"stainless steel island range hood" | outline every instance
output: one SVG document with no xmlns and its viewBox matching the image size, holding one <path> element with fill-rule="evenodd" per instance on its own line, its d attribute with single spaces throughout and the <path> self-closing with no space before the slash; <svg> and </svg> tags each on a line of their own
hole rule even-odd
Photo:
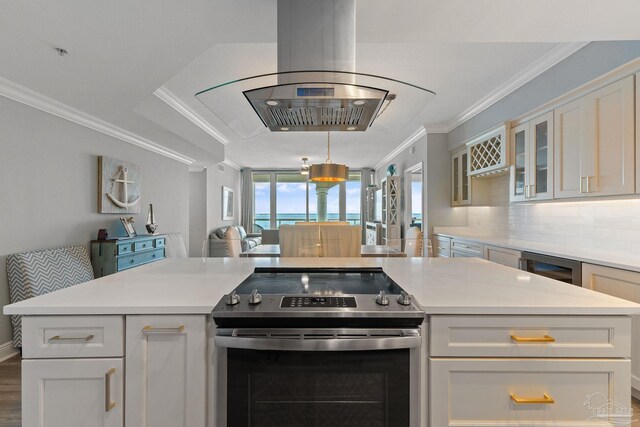
<svg viewBox="0 0 640 427">
<path fill-rule="evenodd" d="M 435 94 L 426 89 L 397 80 L 370 74 L 356 72 L 356 0 L 277 0 L 277 72 L 239 79 L 212 87 L 197 93 L 196 97 L 218 117 L 243 138 L 248 138 L 259 134 L 261 129 L 238 113 L 240 109 L 228 106 L 228 98 L 241 92 L 260 119 L 260 124 L 274 132 L 301 131 L 364 131 L 369 129 L 391 100 L 399 99 L 394 104 L 402 103 L 404 111 L 391 114 L 400 127 L 408 124 Z"/>
</svg>

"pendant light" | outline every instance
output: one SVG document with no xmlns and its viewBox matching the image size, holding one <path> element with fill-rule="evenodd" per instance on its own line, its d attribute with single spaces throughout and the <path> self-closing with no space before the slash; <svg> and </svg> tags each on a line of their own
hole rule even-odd
<svg viewBox="0 0 640 427">
<path fill-rule="evenodd" d="M 309 166 L 307 163 L 308 159 L 307 157 L 303 157 L 302 160 L 303 163 L 302 164 L 300 170 L 301 175 L 308 175 L 309 173 Z"/>
<path fill-rule="evenodd" d="M 311 165 L 309 172 L 309 180 L 315 182 L 342 182 L 348 180 L 349 168 L 345 165 L 332 163 L 330 155 L 330 134 L 328 131 L 327 136 L 327 150 L 328 156 L 325 163 Z"/>
</svg>

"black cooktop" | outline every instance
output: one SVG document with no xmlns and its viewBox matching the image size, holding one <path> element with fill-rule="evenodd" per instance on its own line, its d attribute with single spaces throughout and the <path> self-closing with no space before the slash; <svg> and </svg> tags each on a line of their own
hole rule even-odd
<svg viewBox="0 0 640 427">
<path fill-rule="evenodd" d="M 381 290 L 391 295 L 399 295 L 402 290 L 399 285 L 387 276 L 381 268 L 285 268 L 256 268 L 254 272 L 235 289 L 237 294 L 249 294 L 255 289 L 262 295 L 331 295 L 354 294 L 378 294 Z"/>
</svg>

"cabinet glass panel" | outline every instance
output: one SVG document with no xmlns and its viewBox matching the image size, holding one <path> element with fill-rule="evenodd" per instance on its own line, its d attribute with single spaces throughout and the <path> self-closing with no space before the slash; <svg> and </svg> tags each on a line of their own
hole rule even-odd
<svg viewBox="0 0 640 427">
<path fill-rule="evenodd" d="M 536 125 L 535 131 L 536 137 L 535 146 L 536 150 L 535 153 L 536 175 L 536 192 L 545 193 L 548 191 L 547 186 L 547 182 L 548 170 L 547 166 L 548 156 L 548 123 L 545 121 Z"/>
<path fill-rule="evenodd" d="M 462 166 L 461 164 L 462 172 L 462 200 L 469 200 L 469 191 L 468 168 L 468 155 L 465 151 L 461 158 Z"/>
<path fill-rule="evenodd" d="M 459 202 L 459 158 L 460 157 L 457 156 L 453 157 L 453 198 L 454 202 Z"/>
<path fill-rule="evenodd" d="M 519 196 L 524 195 L 525 175 L 526 156 L 525 153 L 525 131 L 523 130 L 515 134 L 515 176 L 514 195 Z"/>
</svg>

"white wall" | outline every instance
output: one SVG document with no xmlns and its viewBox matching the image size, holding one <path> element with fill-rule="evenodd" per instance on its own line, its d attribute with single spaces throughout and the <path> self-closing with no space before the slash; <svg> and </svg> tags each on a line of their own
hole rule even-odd
<svg viewBox="0 0 640 427">
<path fill-rule="evenodd" d="M 0 307 L 9 304 L 9 295 L 6 274 L 6 255 L 17 252 L 78 244 L 88 245 L 90 240 L 95 239 L 99 228 L 108 228 L 119 215 L 97 214 L 97 155 L 103 155 L 128 161 L 140 166 L 142 178 L 141 214 L 135 216 L 135 228 L 141 235 L 144 231 L 148 203 L 153 203 L 160 233 L 182 232 L 188 245 L 189 227 L 189 200 L 188 167 L 180 163 L 0 96 Z M 0 316 L 0 344 L 10 340 L 11 332 L 8 316 Z"/>
<path fill-rule="evenodd" d="M 189 243 L 188 252 L 190 257 L 200 257 L 202 254 L 203 242 L 207 237 L 207 175 L 206 170 L 199 172 L 189 172 Z"/>
<path fill-rule="evenodd" d="M 224 164 L 224 173 L 218 169 L 218 165 L 214 165 L 206 169 L 207 218 L 207 232 L 210 233 L 214 231 L 218 228 L 227 225 L 240 224 L 240 199 L 241 175 L 239 171 Z M 234 191 L 234 216 L 233 220 L 222 220 L 222 186 L 231 187 Z M 206 235 L 203 239 L 207 239 Z"/>
</svg>

